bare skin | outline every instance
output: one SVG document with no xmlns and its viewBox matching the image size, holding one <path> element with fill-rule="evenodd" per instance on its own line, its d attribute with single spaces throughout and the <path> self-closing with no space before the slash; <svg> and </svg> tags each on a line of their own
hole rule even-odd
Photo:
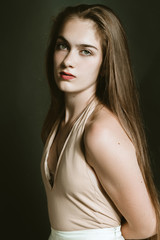
<svg viewBox="0 0 160 240">
<path fill-rule="evenodd" d="M 156 220 L 155 213 L 143 180 L 143 178 L 137 162 L 134 146 L 122 128 L 115 116 L 107 109 L 105 108 L 99 111 L 92 123 L 87 126 L 85 133 L 85 139 L 84 137 L 87 158 L 88 162 L 94 169 L 103 187 L 126 220 L 126 222 L 122 226 L 122 233 L 125 239 L 143 239 L 156 234 Z"/>
</svg>

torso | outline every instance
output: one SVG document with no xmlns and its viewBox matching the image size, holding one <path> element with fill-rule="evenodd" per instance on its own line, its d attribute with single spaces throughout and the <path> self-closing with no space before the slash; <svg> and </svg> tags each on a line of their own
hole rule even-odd
<svg viewBox="0 0 160 240">
<path fill-rule="evenodd" d="M 81 140 L 83 136 L 85 129 L 89 127 L 93 122 L 104 114 L 104 110 L 109 115 L 109 111 L 105 109 L 102 105 L 97 105 L 97 103 L 93 102 L 86 111 L 84 111 L 78 120 L 73 125 L 73 127 L 64 127 L 57 123 L 50 136 L 45 148 L 42 160 L 42 174 L 47 194 L 49 214 L 51 225 L 54 229 L 65 231 L 86 229 L 93 228 L 97 228 L 114 227 L 120 225 L 120 214 L 101 186 L 94 171 L 87 162 L 81 147 L 82 143 Z M 52 181 L 49 182 L 49 177 L 52 177 Z"/>
<path fill-rule="evenodd" d="M 57 162 L 60 154 L 63 148 L 65 142 L 70 132 L 73 125 L 77 118 L 70 122 L 68 122 L 65 126 L 63 118 L 61 119 L 58 127 L 56 133 L 54 140 L 52 143 L 50 150 L 50 152 L 48 158 L 48 164 L 49 170 L 52 176 L 53 175 L 54 175 L 56 168 Z M 91 115 L 86 124 L 87 127 L 88 123 L 94 119 L 94 114 Z M 96 110 L 96 108 L 94 112 L 95 114 Z M 98 109 L 98 106 L 97 107 Z"/>
</svg>

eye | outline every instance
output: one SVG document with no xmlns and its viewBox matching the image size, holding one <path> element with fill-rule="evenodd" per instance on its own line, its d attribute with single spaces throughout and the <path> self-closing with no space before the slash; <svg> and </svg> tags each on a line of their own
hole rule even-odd
<svg viewBox="0 0 160 240">
<path fill-rule="evenodd" d="M 81 50 L 82 55 L 89 56 L 93 54 L 88 50 Z"/>
<path fill-rule="evenodd" d="M 56 50 L 68 50 L 68 48 L 67 44 L 63 43 L 57 43 L 56 46 Z"/>
</svg>

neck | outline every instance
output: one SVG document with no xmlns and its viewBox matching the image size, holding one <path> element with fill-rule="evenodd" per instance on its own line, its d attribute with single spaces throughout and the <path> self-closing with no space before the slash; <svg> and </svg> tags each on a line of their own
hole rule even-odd
<svg viewBox="0 0 160 240">
<path fill-rule="evenodd" d="M 77 93 L 79 94 L 66 93 L 65 96 L 65 117 L 64 121 L 66 125 L 68 122 L 72 122 L 83 110 L 88 104 L 94 96 L 93 94 Z"/>
</svg>

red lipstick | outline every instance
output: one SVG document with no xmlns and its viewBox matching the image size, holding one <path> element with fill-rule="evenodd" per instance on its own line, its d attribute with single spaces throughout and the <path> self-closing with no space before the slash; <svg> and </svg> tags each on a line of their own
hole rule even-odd
<svg viewBox="0 0 160 240">
<path fill-rule="evenodd" d="M 69 80 L 75 78 L 75 76 L 68 72 L 63 71 L 61 72 L 60 73 L 61 78 L 66 79 L 64 80 Z"/>
</svg>

